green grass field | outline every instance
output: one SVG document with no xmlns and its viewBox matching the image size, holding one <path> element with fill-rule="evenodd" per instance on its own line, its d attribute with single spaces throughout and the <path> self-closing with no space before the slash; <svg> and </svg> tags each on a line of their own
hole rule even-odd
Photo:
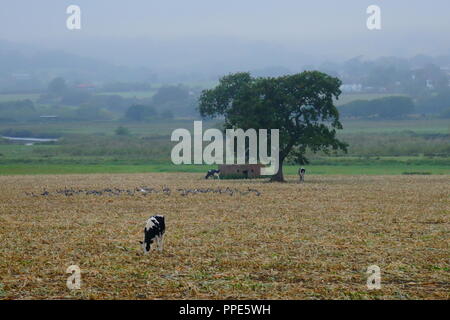
<svg viewBox="0 0 450 320">
<path fill-rule="evenodd" d="M 34 102 L 40 97 L 40 94 L 36 93 L 25 94 L 21 93 L 23 94 L 0 94 L 0 102 L 8 102 L 13 101 L 24 100 L 28 99 Z"/>
<path fill-rule="evenodd" d="M 119 92 L 121 91 L 115 92 L 105 92 L 99 93 L 96 95 L 118 95 L 123 97 L 124 98 L 136 98 L 141 99 L 146 98 L 150 98 L 156 93 L 156 89 L 151 89 L 153 90 L 145 91 L 135 91 Z"/>
<path fill-rule="evenodd" d="M 389 94 L 375 93 L 371 94 L 365 93 L 356 93 L 354 94 L 342 94 L 336 102 L 337 105 L 341 105 L 357 100 L 370 100 L 377 99 L 389 96 L 401 96 L 401 94 Z M 153 84 L 150 90 L 146 91 L 131 91 L 101 92 L 96 94 L 103 95 L 119 95 L 125 98 L 151 98 L 155 93 L 157 89 L 163 86 L 163 84 Z M 40 94 L 38 93 L 18 93 L 8 94 L 2 93 L 0 96 L 0 102 L 22 100 L 29 99 L 35 102 L 39 98 Z M 188 87 L 195 88 L 193 87 L 208 88 L 212 88 L 219 83 L 215 81 L 207 81 L 205 82 L 193 82 L 183 84 Z"/>
<path fill-rule="evenodd" d="M 404 96 L 401 94 L 394 94 L 372 93 L 356 93 L 352 94 L 342 94 L 337 102 L 336 100 L 336 105 L 342 105 L 357 100 L 369 100 L 378 99 L 391 96 Z M 131 91 L 123 92 L 119 91 L 115 92 L 103 92 L 98 94 L 107 95 L 119 95 L 125 98 L 150 98 L 155 94 L 157 89 L 163 86 L 162 84 L 156 84 L 148 91 Z M 208 81 L 204 82 L 192 82 L 183 84 L 188 87 L 195 88 L 193 87 L 208 88 L 212 88 L 218 84 L 218 81 Z"/>
<path fill-rule="evenodd" d="M 36 137 L 40 135 L 54 135 L 64 138 L 59 143 L 52 145 L 40 144 L 29 146 L 8 143 L 0 140 L 0 175 L 17 174 L 113 173 L 172 172 L 176 171 L 204 173 L 207 169 L 216 166 L 173 166 L 170 161 L 170 152 L 171 148 L 170 135 L 174 129 L 181 128 L 192 130 L 193 120 L 172 120 L 174 121 L 132 122 L 107 121 L 103 122 L 82 122 L 0 123 L 0 132 L 10 129 L 17 131 L 28 131 Z M 402 174 L 406 172 L 413 173 L 450 174 L 450 126 L 450 120 L 404 120 L 402 121 L 344 121 L 344 129 L 338 133 L 341 139 L 350 144 L 349 155 L 329 156 L 322 154 L 308 156 L 312 163 L 307 166 L 309 174 Z M 120 125 L 130 129 L 131 137 L 117 137 L 114 132 Z M 286 166 L 284 174 L 295 174 L 298 166 Z M 219 125 L 218 121 L 204 122 L 204 130 Z"/>
<path fill-rule="evenodd" d="M 0 175 L 17 175 L 40 174 L 82 174 L 105 173 L 137 173 L 160 172 L 182 172 L 199 173 L 199 179 L 203 178 L 206 171 L 217 166 L 197 165 L 184 165 L 178 166 L 170 164 L 150 164 L 128 165 L 100 164 L 94 165 L 72 164 L 32 164 L 10 164 L 0 165 Z M 307 165 L 308 174 L 321 175 L 388 175 L 415 174 L 450 174 L 450 165 L 437 165 L 415 164 L 411 165 L 398 163 L 394 164 L 343 165 Z M 297 175 L 298 166 L 284 166 L 284 175 Z"/>
<path fill-rule="evenodd" d="M 406 132 L 413 132 L 419 134 L 450 134 L 450 119 L 428 119 L 426 120 L 402 120 L 368 121 L 359 120 L 355 121 L 343 121 L 344 130 L 340 132 L 344 134 L 363 133 L 381 133 L 386 134 Z"/>
<path fill-rule="evenodd" d="M 60 135 L 69 134 L 90 134 L 113 135 L 115 129 L 120 126 L 127 127 L 133 135 L 169 135 L 174 129 L 181 128 L 191 129 L 193 126 L 193 120 L 161 120 L 163 121 L 141 122 L 96 121 L 94 122 L 56 122 L 46 121 L 31 123 L 0 123 L 0 131 L 12 128 L 16 130 L 29 130 L 34 132 L 51 133 Z M 450 120 L 444 119 L 433 119 L 431 120 L 409 120 L 373 121 L 351 120 L 343 121 L 344 129 L 338 134 L 375 133 L 381 133 L 385 134 L 411 132 L 417 133 L 436 134 L 450 134 Z M 204 128 L 208 128 L 217 125 L 220 121 L 203 121 Z"/>
<path fill-rule="evenodd" d="M 371 100 L 378 99 L 386 97 L 395 96 L 405 96 L 401 94 L 393 94 L 373 93 L 356 93 L 350 94 L 346 93 L 348 94 L 342 94 L 339 98 L 339 100 L 336 100 L 336 105 L 338 106 L 346 104 L 353 101 L 360 100 Z"/>
<path fill-rule="evenodd" d="M 172 131 L 178 128 L 185 128 L 191 130 L 193 127 L 193 120 L 158 120 L 147 122 L 130 122 L 108 121 L 74 122 L 59 122 L 45 121 L 30 123 L 0 123 L 0 132 L 9 129 L 13 129 L 18 131 L 23 130 L 27 130 L 37 134 L 42 133 L 48 133 L 61 136 L 70 134 L 97 135 L 114 135 L 116 130 L 119 126 L 123 126 L 129 129 L 132 135 L 139 136 L 153 136 L 170 135 Z M 219 122 L 217 121 L 203 121 L 204 128 L 208 128 Z"/>
</svg>

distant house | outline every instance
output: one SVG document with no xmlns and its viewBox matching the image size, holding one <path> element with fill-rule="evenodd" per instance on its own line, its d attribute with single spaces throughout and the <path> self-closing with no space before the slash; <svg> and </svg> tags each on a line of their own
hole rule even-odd
<svg viewBox="0 0 450 320">
<path fill-rule="evenodd" d="M 225 178 L 227 177 L 246 178 L 257 178 L 261 176 L 261 168 L 265 166 L 258 164 L 245 164 L 239 165 L 235 164 L 233 165 L 229 165 L 223 164 L 225 165 L 219 165 L 220 175 Z"/>
</svg>

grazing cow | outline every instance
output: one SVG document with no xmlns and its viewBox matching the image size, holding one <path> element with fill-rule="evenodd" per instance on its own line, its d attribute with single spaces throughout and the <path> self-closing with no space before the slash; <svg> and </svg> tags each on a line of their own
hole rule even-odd
<svg viewBox="0 0 450 320">
<path fill-rule="evenodd" d="M 165 229 L 165 220 L 164 216 L 160 215 L 156 215 L 149 218 L 146 224 L 144 231 L 144 241 L 140 241 L 145 255 L 150 252 L 152 244 L 156 241 L 157 246 L 159 251 L 163 251 L 163 244 Z"/>
<path fill-rule="evenodd" d="M 300 168 L 298 171 L 299 178 L 300 182 L 303 182 L 304 180 L 305 175 L 306 171 L 304 168 Z"/>
<path fill-rule="evenodd" d="M 212 170 L 208 170 L 207 175 L 206 173 L 205 179 L 209 179 L 211 177 L 215 178 L 220 179 L 220 170 L 210 169 Z"/>
</svg>

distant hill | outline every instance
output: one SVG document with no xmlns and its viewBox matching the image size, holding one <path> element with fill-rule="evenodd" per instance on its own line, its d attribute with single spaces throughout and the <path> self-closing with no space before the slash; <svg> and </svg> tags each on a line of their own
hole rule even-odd
<svg viewBox="0 0 450 320">
<path fill-rule="evenodd" d="M 118 66 L 108 62 L 93 58 L 76 55 L 61 51 L 40 50 L 32 47 L 0 40 L 0 92 L 13 92 L 20 88 L 20 92 L 38 90 L 46 87 L 46 83 L 55 77 L 59 76 L 71 81 L 87 82 L 122 81 L 156 81 L 156 74 L 147 68 L 143 68 Z"/>
</svg>

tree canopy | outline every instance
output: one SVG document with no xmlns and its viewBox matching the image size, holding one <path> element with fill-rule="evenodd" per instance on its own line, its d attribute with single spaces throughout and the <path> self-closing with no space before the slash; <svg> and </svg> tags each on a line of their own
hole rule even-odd
<svg viewBox="0 0 450 320">
<path fill-rule="evenodd" d="M 272 177 L 272 181 L 284 181 L 282 168 L 283 162 L 289 154 L 293 154 L 300 164 L 309 163 L 305 155 L 308 149 L 314 152 L 336 150 L 346 150 L 347 145 L 336 138 L 336 129 L 342 129 L 338 111 L 332 99 L 340 97 L 341 80 L 317 71 L 306 71 L 302 73 L 274 78 L 254 78 L 248 73 L 236 73 L 221 78 L 219 85 L 212 89 L 202 91 L 199 101 L 199 111 L 203 118 L 225 117 L 224 129 L 279 129 L 280 144 L 279 165 L 279 172 Z"/>
</svg>

